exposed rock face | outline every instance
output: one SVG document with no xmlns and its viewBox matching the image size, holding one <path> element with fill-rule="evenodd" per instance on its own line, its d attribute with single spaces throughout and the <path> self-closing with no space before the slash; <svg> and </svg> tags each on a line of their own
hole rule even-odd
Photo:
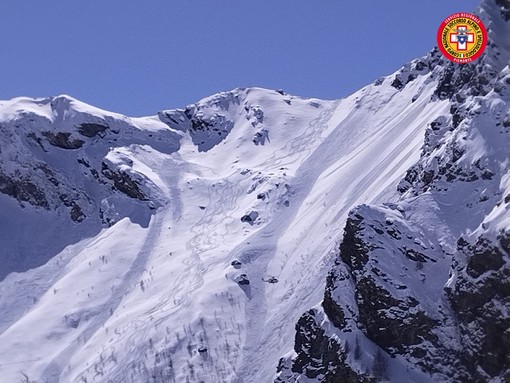
<svg viewBox="0 0 510 383">
<path fill-rule="evenodd" d="M 71 138 L 71 133 L 67 132 L 59 132 L 55 133 L 51 132 L 41 132 L 47 139 L 50 144 L 57 147 L 64 149 L 78 149 L 82 147 L 84 141 L 77 139 Z"/>
<path fill-rule="evenodd" d="M 142 200 L 147 199 L 140 189 L 139 184 L 130 177 L 126 172 L 120 171 L 112 171 L 104 161 L 102 167 L 101 173 L 107 178 L 113 182 L 115 189 L 123 193 L 132 198 Z"/>
<path fill-rule="evenodd" d="M 0 173 L 0 193 L 6 194 L 17 199 L 19 202 L 27 202 L 35 206 L 48 208 L 49 204 L 45 197 L 45 193 L 28 179 L 15 178 L 8 175 Z"/>
<path fill-rule="evenodd" d="M 506 0 L 496 0 L 496 4 L 499 5 L 501 14 L 503 18 L 507 21 L 509 21 L 510 19 L 510 1 Z"/>
<path fill-rule="evenodd" d="M 279 363 L 277 370 L 279 377 L 274 381 L 277 383 L 292 381 L 296 376 L 303 375 L 311 379 L 317 379 L 322 382 L 333 383 L 339 382 L 352 383 L 366 383 L 374 381 L 367 377 L 354 372 L 346 362 L 346 345 L 342 346 L 337 339 L 327 336 L 321 325 L 320 313 L 312 309 L 302 315 L 296 326 L 295 348 L 296 356 L 291 363 L 286 363 L 286 360 L 282 358 Z"/>
<path fill-rule="evenodd" d="M 251 212 L 241 217 L 241 222 L 245 222 L 251 224 L 249 225 L 253 225 L 258 217 L 259 215 L 260 214 L 256 211 L 251 211 Z"/>
<path fill-rule="evenodd" d="M 91 123 L 83 123 L 77 128 L 77 132 L 82 135 L 86 137 L 91 138 L 97 136 L 103 137 L 108 127 L 103 125 Z"/>
<path fill-rule="evenodd" d="M 264 123 L 264 112 L 259 105 L 252 105 L 248 102 L 242 100 L 240 94 L 243 89 L 236 89 L 229 92 L 222 92 L 213 96 L 206 98 L 199 103 L 189 105 L 184 109 L 179 109 L 159 112 L 159 119 L 172 128 L 178 130 L 189 133 L 193 142 L 201 152 L 210 150 L 224 140 L 231 132 L 237 116 L 241 114 L 251 126 L 254 131 L 252 140 L 253 144 L 264 146 L 266 142 L 270 142 L 269 131 Z"/>
<path fill-rule="evenodd" d="M 71 198 L 67 195 L 66 194 L 62 194 L 58 197 L 63 203 L 66 207 L 70 208 L 70 215 L 71 219 L 75 222 L 82 222 L 86 217 L 83 212 L 80 206 Z"/>
<path fill-rule="evenodd" d="M 133 163 L 124 153 L 130 150 L 127 146 L 148 145 L 164 152 L 173 152 L 179 148 L 179 136 L 161 123 L 159 131 L 143 130 L 123 116 L 105 115 L 101 111 L 85 106 L 65 95 L 48 99 L 30 100 L 28 110 L 1 121 L 2 126 L 0 151 L 3 155 L 0 164 L 0 193 L 13 197 L 25 206 L 41 208 L 48 212 L 65 210 L 69 218 L 78 224 L 89 218 L 99 220 L 108 226 L 124 214 L 122 207 L 132 202 L 124 202 L 116 196 L 116 191 L 128 199 L 151 202 L 153 207 L 161 205 L 161 197 L 152 181 L 140 175 L 133 167 Z M 13 108 L 23 110 L 24 99 L 12 100 L 22 104 Z M 109 213 L 100 206 L 106 203 L 109 207 Z M 35 104 L 37 109 L 29 109 Z"/>
<path fill-rule="evenodd" d="M 197 146 L 199 151 L 208 151 L 222 141 L 230 132 L 234 125 L 233 113 L 234 115 L 240 103 L 240 97 L 237 90 L 229 92 L 223 92 L 205 99 L 199 104 L 192 104 L 188 106 L 183 110 L 179 109 L 159 112 L 159 118 L 174 129 L 190 133 L 193 143 Z"/>
<path fill-rule="evenodd" d="M 333 293 L 336 288 L 336 282 L 341 276 L 336 273 L 336 270 L 332 270 L 329 274 L 326 281 L 326 287 L 322 304 L 323 310 L 335 327 L 342 329 L 347 325 L 344 312 L 341 307 L 333 297 Z"/>
<path fill-rule="evenodd" d="M 350 376 L 331 380 L 329 371 L 351 370 L 360 382 L 368 378 L 377 380 L 435 382 L 495 382 L 510 381 L 510 217 L 507 199 L 510 188 L 510 130 L 506 122 L 510 114 L 510 50 L 501 38 L 510 32 L 510 3 L 506 1 L 485 0 L 479 13 L 485 23 L 499 32 L 489 31 L 490 40 L 485 56 L 473 64 L 456 65 L 441 58 L 436 49 L 423 59 L 414 61 L 397 73 L 391 85 L 399 92 L 417 76 L 427 76 L 438 83 L 432 102 L 450 102 L 450 115 L 432 117 L 426 132 L 420 160 L 409 170 L 398 186 L 401 196 L 397 204 L 356 207 L 349 215 L 336 261 L 328 276 L 322 306 L 303 314 L 296 327 L 295 355 L 280 360 L 276 382 L 295 382 L 301 375 L 319 382 L 349 382 Z M 375 363 L 387 354 L 386 364 Z M 353 337 L 360 346 L 352 347 Z"/>
<path fill-rule="evenodd" d="M 508 309 L 510 305 L 510 269 L 508 262 L 510 255 L 508 244 L 510 233 L 502 233 L 499 238 L 499 243 L 480 236 L 473 245 L 460 241 L 457 257 L 465 257 L 467 261 L 467 266 L 459 270 L 459 275 L 455 284 L 452 288 L 447 288 L 447 296 L 457 317 L 462 347 L 461 357 L 468 366 L 480 366 L 487 375 L 491 377 L 503 376 L 510 379 L 510 320 Z"/>
</svg>

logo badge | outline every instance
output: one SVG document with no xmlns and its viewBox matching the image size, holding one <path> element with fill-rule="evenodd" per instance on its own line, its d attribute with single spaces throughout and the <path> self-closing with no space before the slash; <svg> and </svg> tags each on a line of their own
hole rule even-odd
<svg viewBox="0 0 510 383">
<path fill-rule="evenodd" d="M 471 62 L 480 57 L 484 51 L 488 41 L 487 32 L 483 24 L 479 18 L 474 15 L 467 13 L 457 13 L 450 16 L 443 21 L 440 26 L 437 35 L 437 39 L 438 47 L 446 58 L 456 63 L 463 64 Z"/>
</svg>

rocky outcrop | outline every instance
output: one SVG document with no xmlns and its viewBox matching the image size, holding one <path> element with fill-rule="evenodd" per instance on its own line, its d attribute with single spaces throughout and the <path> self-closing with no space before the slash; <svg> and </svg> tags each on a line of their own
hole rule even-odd
<svg viewBox="0 0 510 383">
<path fill-rule="evenodd" d="M 103 125 L 91 123 L 84 123 L 77 127 L 77 132 L 82 135 L 86 137 L 90 138 L 98 136 L 103 137 L 108 128 L 108 127 Z"/>
<path fill-rule="evenodd" d="M 241 102 L 241 97 L 238 90 L 227 92 L 223 92 L 202 100 L 200 103 L 188 105 L 185 109 L 179 109 L 159 112 L 159 119 L 165 123 L 173 129 L 189 133 L 193 142 L 197 147 L 200 152 L 208 151 L 224 140 L 226 136 L 230 133 L 234 125 L 234 116 Z"/>
<path fill-rule="evenodd" d="M 144 200 L 143 208 L 154 209 L 162 204 L 162 194 L 151 180 L 133 169 L 133 161 L 129 159 L 130 150 L 145 145 L 163 153 L 171 153 L 179 148 L 179 135 L 162 123 L 157 124 L 148 129 L 136 125 L 137 120 L 131 120 L 126 117 L 101 111 L 66 96 L 60 96 L 48 99 L 16 99 L 9 101 L 13 110 L 21 110 L 28 105 L 37 105 L 37 108 L 6 116 L 1 120 L 0 192 L 14 198 L 24 206 L 28 204 L 56 216 L 67 216 L 76 224 L 91 219 L 109 226 L 133 210 L 133 204 Z"/>
<path fill-rule="evenodd" d="M 229 92 L 222 92 L 202 100 L 198 103 L 189 105 L 184 109 L 163 111 L 158 114 L 159 119 L 173 129 L 189 133 L 193 142 L 201 153 L 211 150 L 228 136 L 234 127 L 234 122 L 239 115 L 244 116 L 254 130 L 252 141 L 256 146 L 262 146 L 270 142 L 269 131 L 264 123 L 264 112 L 259 105 L 252 105 L 245 99 L 250 90 L 236 89 Z"/>
<path fill-rule="evenodd" d="M 365 206 L 352 211 L 347 221 L 337 261 L 327 278 L 324 298 L 321 309 L 314 309 L 304 314 L 296 326 L 295 357 L 280 362 L 277 382 L 292 382 L 299 374 L 323 382 L 350 381 L 350 375 L 332 381 L 324 371 L 357 371 L 359 382 L 371 376 L 375 380 L 373 360 L 364 361 L 356 370 L 351 361 L 356 360 L 354 348 L 345 346 L 353 337 L 369 339 L 385 354 L 394 357 L 402 357 L 414 368 L 434 376 L 431 381 L 472 382 L 507 376 L 510 365 L 509 339 L 510 318 L 504 308 L 510 306 L 510 277 L 508 244 L 510 235 L 500 236 L 497 244 L 481 237 L 473 246 L 463 240 L 459 241 L 459 253 L 452 258 L 441 249 L 419 237 L 422 228 L 412 226 L 403 216 L 395 218 L 399 213 L 390 208 Z M 459 257 L 465 259 L 463 267 L 459 267 L 457 281 L 446 285 L 448 264 L 460 265 Z M 443 268 L 443 277 L 432 273 Z M 441 280 L 447 287 L 433 285 Z M 384 214 L 388 217 L 393 212 L 393 217 L 383 221 Z"/>
<path fill-rule="evenodd" d="M 113 187 L 117 190 L 131 198 L 142 200 L 146 200 L 147 198 L 143 193 L 140 188 L 139 183 L 134 180 L 125 172 L 118 170 L 111 170 L 105 162 L 103 162 L 101 172 L 105 177 L 113 182 Z"/>
<path fill-rule="evenodd" d="M 70 208 L 70 215 L 71 219 L 75 222 L 82 222 L 86 217 L 78 203 L 67 195 L 65 194 L 61 194 L 60 193 L 59 198 L 63 203 L 66 207 Z"/>
<path fill-rule="evenodd" d="M 47 131 L 42 133 L 46 138 L 51 145 L 64 149 L 77 149 L 81 148 L 84 143 L 84 140 L 75 139 L 71 138 L 71 133 L 67 132 L 58 132 L 54 133 L 54 132 Z"/>
<path fill-rule="evenodd" d="M 312 309 L 303 314 L 296 324 L 296 335 L 294 349 L 296 356 L 289 364 L 283 357 L 280 361 L 277 369 L 278 377 L 274 383 L 280 383 L 292 381 L 301 375 L 311 379 L 317 379 L 322 382 L 331 383 L 341 382 L 350 383 L 368 383 L 374 381 L 368 377 L 354 371 L 346 362 L 347 344 L 342 346 L 337 339 L 327 336 L 321 325 L 320 315 L 316 309 Z"/>
<path fill-rule="evenodd" d="M 48 208 L 49 204 L 46 198 L 44 191 L 42 190 L 28 179 L 10 176 L 4 173 L 0 173 L 0 193 L 8 195 L 16 199 L 21 202 L 26 202 L 38 207 Z"/>
<path fill-rule="evenodd" d="M 259 213 L 256 211 L 252 211 L 246 214 L 241 217 L 241 222 L 245 222 L 251 224 L 249 225 L 253 225 L 259 216 Z"/>
<path fill-rule="evenodd" d="M 496 0 L 496 4 L 500 7 L 500 11 L 501 15 L 504 19 L 504 20 L 509 21 L 510 19 L 510 1 L 506 0 Z"/>
<path fill-rule="evenodd" d="M 459 265 L 462 258 L 467 260 L 466 266 L 459 269 L 455 283 L 445 289 L 455 314 L 463 347 L 460 356 L 467 366 L 479 366 L 484 372 L 480 379 L 500 376 L 510 380 L 510 315 L 507 310 L 510 305 L 510 251 L 508 244 L 510 237 L 510 233 L 501 233 L 496 243 L 481 236 L 475 243 L 471 244 L 462 239 L 459 242 L 459 249 L 455 261 L 455 265 Z M 478 375 L 479 371 L 472 371 L 473 375 Z"/>
</svg>

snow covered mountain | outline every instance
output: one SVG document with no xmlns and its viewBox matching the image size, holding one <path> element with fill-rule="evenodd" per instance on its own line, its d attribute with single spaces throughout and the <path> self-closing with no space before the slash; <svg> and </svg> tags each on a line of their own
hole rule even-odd
<svg viewBox="0 0 510 383">
<path fill-rule="evenodd" d="M 215 94 L 183 109 L 162 111 L 155 117 L 131 118 L 92 107 L 67 96 L 42 99 L 21 98 L 0 102 L 0 370 L 1 382 L 354 382 L 388 380 L 397 382 L 500 381 L 508 376 L 510 341 L 509 329 L 510 185 L 510 3 L 500 0 L 484 0 L 479 12 L 492 38 L 485 56 L 475 64 L 459 66 L 446 62 L 436 50 L 344 99 L 332 101 L 298 98 L 280 91 L 251 88 Z"/>
<path fill-rule="evenodd" d="M 431 102 L 448 100 L 449 110 L 429 121 L 419 161 L 409 169 L 397 188 L 401 195 L 396 202 L 379 205 L 361 205 L 351 211 L 347 220 L 335 265 L 328 274 L 323 302 L 304 313 L 297 323 L 294 352 L 280 360 L 278 382 L 312 381 L 329 382 L 364 382 L 379 381 L 406 382 L 507 382 L 510 378 L 510 25 L 510 1 L 483 1 L 479 14 L 490 30 L 490 43 L 484 57 L 476 63 L 459 67 L 442 59 L 435 50 L 419 62 L 420 67 L 431 69 L 424 76 L 437 84 Z M 406 68 L 395 77 L 395 83 L 404 90 L 409 77 Z"/>
</svg>

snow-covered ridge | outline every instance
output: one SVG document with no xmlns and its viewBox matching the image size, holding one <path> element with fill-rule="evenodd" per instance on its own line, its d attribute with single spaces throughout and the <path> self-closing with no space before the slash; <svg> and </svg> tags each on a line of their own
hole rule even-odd
<svg viewBox="0 0 510 383">
<path fill-rule="evenodd" d="M 509 379 L 510 319 L 508 312 L 510 301 L 508 280 L 510 272 L 510 197 L 508 193 L 510 130 L 510 72 L 509 22 L 510 2 L 484 0 L 478 12 L 489 29 L 490 42 L 482 59 L 470 65 L 456 66 L 439 57 L 434 49 L 419 65 L 433 67 L 429 79 L 438 85 L 431 100 L 449 100 L 449 111 L 429 122 L 419 161 L 409 169 L 399 185 L 400 197 L 394 204 L 358 206 L 350 213 L 334 267 L 328 276 L 322 304 L 304 313 L 297 324 L 294 351 L 279 361 L 277 382 L 312 381 L 470 382 L 475 381 L 501 382 Z M 408 81 L 411 64 L 402 69 L 393 82 L 402 89 Z"/>
</svg>

